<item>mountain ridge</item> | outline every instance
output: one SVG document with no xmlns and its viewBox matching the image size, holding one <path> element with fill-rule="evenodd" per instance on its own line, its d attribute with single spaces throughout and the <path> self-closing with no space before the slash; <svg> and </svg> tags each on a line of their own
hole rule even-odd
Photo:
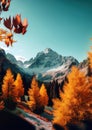
<svg viewBox="0 0 92 130">
<path fill-rule="evenodd" d="M 24 62 L 15 60 L 16 58 L 10 54 L 7 54 L 7 58 L 12 62 L 12 61 L 20 67 L 24 69 L 23 70 L 27 73 L 31 75 L 36 75 L 38 79 L 38 80 L 46 82 L 49 82 L 53 80 L 54 79 L 58 80 L 59 79 L 63 77 L 64 80 L 64 78 L 68 73 L 69 72 L 72 65 L 77 65 L 78 67 L 79 63 L 73 56 L 64 56 L 60 55 L 56 52 L 49 48 L 46 48 L 45 50 L 38 53 L 37 54 L 34 58 L 29 58 L 31 59 Z"/>
</svg>

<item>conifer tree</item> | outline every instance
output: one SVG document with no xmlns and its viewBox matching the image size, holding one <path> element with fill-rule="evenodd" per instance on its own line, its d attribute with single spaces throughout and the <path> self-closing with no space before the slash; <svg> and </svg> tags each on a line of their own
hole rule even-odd
<svg viewBox="0 0 92 130">
<path fill-rule="evenodd" d="M 40 89 L 41 102 L 41 104 L 43 107 L 47 105 L 48 103 L 48 98 L 47 91 L 44 84 L 43 83 Z"/>
<path fill-rule="evenodd" d="M 3 98 L 6 99 L 10 97 L 13 97 L 11 98 L 15 99 L 15 95 L 16 97 L 14 90 L 14 78 L 12 73 L 10 69 L 9 68 L 6 72 L 6 76 L 5 74 L 3 81 L 2 90 Z"/>
<path fill-rule="evenodd" d="M 27 103 L 31 109 L 34 111 L 39 110 L 40 106 L 40 96 L 38 83 L 36 79 L 36 77 L 33 77 L 31 85 L 31 88 L 29 88 L 28 93 L 29 97 L 29 101 Z M 33 109 L 34 109 L 35 110 L 33 110 Z"/>
<path fill-rule="evenodd" d="M 6 75 L 4 77 L 2 87 L 2 94 L 4 102 L 4 106 L 9 109 L 13 109 L 12 110 L 16 108 L 16 95 L 17 97 L 14 84 L 14 78 L 12 73 L 10 69 L 9 68 L 6 72 Z"/>
<path fill-rule="evenodd" d="M 20 99 L 24 94 L 24 90 L 22 78 L 20 74 L 18 72 L 16 79 L 14 83 L 15 86 L 16 98 L 18 102 Z"/>
<path fill-rule="evenodd" d="M 76 67 L 72 67 L 72 69 L 68 76 L 68 82 L 65 83 L 63 90 L 63 92 L 60 92 L 60 101 L 59 99 L 53 100 L 54 104 L 53 108 L 54 108 L 53 114 L 54 116 L 53 123 L 63 126 L 67 125 L 68 123 L 72 123 L 77 121 L 84 120 L 88 118 L 88 119 L 92 117 L 92 82 L 90 78 L 85 76 L 83 72 L 79 72 L 81 71 Z"/>
</svg>

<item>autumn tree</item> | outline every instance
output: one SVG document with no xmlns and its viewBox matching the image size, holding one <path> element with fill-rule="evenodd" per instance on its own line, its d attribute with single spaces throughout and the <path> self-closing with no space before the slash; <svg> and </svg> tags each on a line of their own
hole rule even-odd
<svg viewBox="0 0 92 130">
<path fill-rule="evenodd" d="M 20 99 L 24 94 L 24 90 L 22 78 L 20 74 L 18 72 L 16 79 L 14 83 L 15 89 L 14 90 L 16 93 L 16 100 L 19 101 L 20 101 Z"/>
<path fill-rule="evenodd" d="M 39 111 L 40 107 L 40 96 L 38 83 L 36 79 L 36 77 L 33 77 L 32 81 L 31 86 L 28 91 L 29 99 L 29 101 L 27 103 L 31 109 L 31 110 L 37 112 L 35 111 Z"/>
<path fill-rule="evenodd" d="M 83 72 L 82 72 L 76 67 L 72 67 L 71 71 L 68 75 L 68 82 L 66 82 L 63 88 L 63 92 L 60 91 L 60 99 L 56 99 L 53 101 L 54 103 L 53 109 L 54 107 L 53 114 L 54 116 L 53 123 L 63 126 L 68 125 L 66 124 L 71 123 L 87 119 L 88 117 L 88 119 L 92 117 L 92 79 L 89 79 L 89 77 L 86 77 Z"/>
<path fill-rule="evenodd" d="M 2 88 L 3 98 L 5 98 L 5 99 L 9 97 L 13 97 L 14 95 L 14 78 L 12 73 L 10 69 L 8 69 L 5 76 L 4 76 Z"/>
<path fill-rule="evenodd" d="M 14 83 L 14 78 L 12 73 L 10 69 L 8 69 L 5 76 L 4 77 L 2 87 L 2 94 L 5 104 L 5 105 L 7 108 L 10 104 L 10 107 L 12 103 L 15 102 L 16 102 L 16 93 Z"/>
<path fill-rule="evenodd" d="M 48 105 L 48 96 L 47 91 L 44 84 L 43 83 L 40 89 L 41 102 L 41 106 L 44 107 L 47 105 Z"/>
</svg>

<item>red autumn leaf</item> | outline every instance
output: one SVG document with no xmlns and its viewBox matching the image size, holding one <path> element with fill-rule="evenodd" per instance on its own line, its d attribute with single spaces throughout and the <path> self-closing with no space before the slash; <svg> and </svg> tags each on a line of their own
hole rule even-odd
<svg viewBox="0 0 92 130">
<path fill-rule="evenodd" d="M 27 30 L 26 31 L 28 24 L 28 22 L 26 18 L 25 18 L 22 24 L 23 28 L 22 30 L 22 34 L 25 34 Z"/>
<path fill-rule="evenodd" d="M 26 29 L 28 25 L 28 22 L 26 18 L 22 21 L 24 22 L 22 22 L 21 17 L 22 16 L 17 14 L 14 18 L 13 16 L 13 26 L 15 27 L 14 30 L 15 33 L 20 33 L 25 34 L 27 30 Z"/>
<path fill-rule="evenodd" d="M 25 27 L 24 28 L 23 26 L 22 32 L 23 36 L 27 31 Z"/>
<path fill-rule="evenodd" d="M 22 33 L 22 26 L 17 27 L 19 28 L 14 28 L 14 32 L 16 33 L 20 33 L 18 34 Z"/>
<path fill-rule="evenodd" d="M 12 30 L 13 26 L 12 23 L 11 18 L 10 16 L 7 20 L 7 17 L 5 21 L 4 19 L 4 23 L 5 27 L 6 27 L 11 30 Z"/>
<path fill-rule="evenodd" d="M 18 15 L 18 14 L 14 17 L 13 18 L 13 24 L 15 28 L 21 24 L 21 15 Z"/>
<path fill-rule="evenodd" d="M 1 16 L 0 18 L 0 22 L 1 22 L 3 18 Z"/>
<path fill-rule="evenodd" d="M 2 0 L 1 3 L 2 1 L 2 5 L 3 11 L 8 11 L 10 4 L 11 0 Z"/>
<path fill-rule="evenodd" d="M 15 18 L 16 18 L 17 24 L 20 25 L 21 23 L 21 15 L 19 15 L 17 14 Z"/>
<path fill-rule="evenodd" d="M 27 27 L 28 26 L 28 22 L 26 18 L 23 20 L 22 26 L 23 24 L 23 27 Z"/>
<path fill-rule="evenodd" d="M 6 40 L 5 38 L 5 43 L 7 46 L 8 48 L 9 44 L 9 38 L 7 38 Z"/>
</svg>

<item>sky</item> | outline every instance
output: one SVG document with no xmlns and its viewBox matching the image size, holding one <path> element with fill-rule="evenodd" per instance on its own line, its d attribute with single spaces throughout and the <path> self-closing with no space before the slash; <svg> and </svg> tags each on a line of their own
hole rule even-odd
<svg viewBox="0 0 92 130">
<path fill-rule="evenodd" d="M 11 0 L 11 5 L 8 12 L 4 12 L 0 15 L 3 17 L 15 16 L 17 14 L 21 14 L 22 19 L 27 18 L 29 24 L 26 35 L 19 34 L 21 35 L 17 34 L 14 37 L 17 42 L 13 44 L 13 47 L 8 47 L 8 48 L 2 43 L 1 42 L 0 47 L 2 47 L 8 52 L 16 56 L 17 57 L 22 57 L 27 59 L 25 60 L 28 60 L 33 57 L 35 57 L 38 52 L 42 51 L 46 48 L 50 48 L 63 56 L 72 56 L 74 57 L 80 62 L 85 59 L 86 59 L 87 55 L 87 53 L 90 49 L 91 44 L 92 46 L 92 41 L 89 40 L 92 36 L 92 0 Z M 2 24 L 1 27 L 3 27 Z"/>
</svg>

